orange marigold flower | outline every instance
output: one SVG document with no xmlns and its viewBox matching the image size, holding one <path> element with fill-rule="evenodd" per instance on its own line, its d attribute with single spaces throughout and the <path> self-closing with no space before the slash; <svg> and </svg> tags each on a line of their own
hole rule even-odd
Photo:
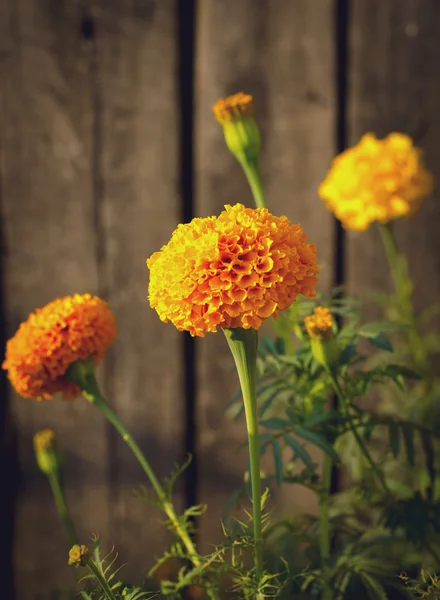
<svg viewBox="0 0 440 600">
<path fill-rule="evenodd" d="M 309 298 L 314 297 L 318 271 L 316 250 L 313 244 L 306 243 L 306 235 L 299 225 L 292 225 L 287 217 L 276 217 L 270 214 L 267 209 L 251 209 L 238 204 L 234 206 L 227 205 L 219 217 L 197 218 L 187 224 L 178 226 L 169 243 L 146 260 L 150 271 L 149 297 L 150 303 L 164 323 L 169 320 L 180 330 L 187 330 L 194 336 L 204 336 L 204 332 L 215 332 L 218 326 L 226 328 L 259 328 L 263 320 L 289 307 L 300 293 Z"/>
<path fill-rule="evenodd" d="M 231 120 L 238 119 L 244 116 L 250 116 L 253 112 L 253 99 L 251 95 L 240 92 L 231 96 L 218 100 L 212 109 L 215 116 L 219 123 L 223 124 Z"/>
<path fill-rule="evenodd" d="M 91 357 L 97 365 L 105 355 L 108 348 L 116 336 L 116 326 L 113 314 L 104 301 L 97 297 L 87 294 L 81 295 L 77 294 L 72 297 L 58 299 L 31 313 L 27 320 L 21 324 L 15 335 L 7 343 L 5 360 L 2 366 L 8 372 L 8 376 L 13 386 L 20 395 L 40 400 L 52 398 L 54 394 L 59 393 L 66 399 L 71 399 L 79 395 L 79 388 L 65 377 L 66 370 L 73 362 Z"/>
<path fill-rule="evenodd" d="M 314 309 L 314 314 L 305 317 L 304 320 L 305 326 L 308 333 L 311 338 L 321 338 L 327 334 L 328 332 L 332 330 L 333 322 L 332 316 L 328 308 L 319 306 Z"/>
<path fill-rule="evenodd" d="M 423 200 L 433 189 L 433 176 L 423 165 L 422 152 L 414 146 L 410 137 L 400 133 L 391 133 L 384 139 L 380 140 L 370 132 L 362 137 L 358 144 L 342 153 L 333 160 L 331 168 L 319 188 L 319 194 L 329 208 L 342 223 L 345 228 L 362 231 L 368 229 L 371 223 L 376 221 L 383 224 L 402 216 L 411 217 L 420 209 Z"/>
</svg>

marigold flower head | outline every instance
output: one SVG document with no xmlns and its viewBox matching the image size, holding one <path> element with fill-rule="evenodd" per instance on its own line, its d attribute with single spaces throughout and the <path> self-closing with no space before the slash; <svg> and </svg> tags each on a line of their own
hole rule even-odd
<svg viewBox="0 0 440 600">
<path fill-rule="evenodd" d="M 79 395 L 79 388 L 67 380 L 65 374 L 70 365 L 76 361 L 91 357 L 97 365 L 103 357 L 116 336 L 116 328 L 114 316 L 106 303 L 98 297 L 87 294 L 81 295 L 77 294 L 73 296 L 57 299 L 43 307 L 30 314 L 27 320 L 21 324 L 17 332 L 7 343 L 5 360 L 2 366 L 7 372 L 12 385 L 20 395 L 40 400 L 52 398 L 54 394 L 59 393 L 66 399 L 71 399 Z"/>
<path fill-rule="evenodd" d="M 150 303 L 164 323 L 169 320 L 180 330 L 187 330 L 194 336 L 204 336 L 204 332 L 216 332 L 217 326 L 228 328 L 258 329 L 264 319 L 288 308 L 299 294 L 314 298 L 318 271 L 316 250 L 313 244 L 306 243 L 306 235 L 299 225 L 292 225 L 287 217 L 275 217 L 266 209 L 251 209 L 238 204 L 234 206 L 226 205 L 224 210 L 218 217 L 196 218 L 188 224 L 178 226 L 169 243 L 146 260 L 150 271 L 149 297 Z"/>
<path fill-rule="evenodd" d="M 323 337 L 329 331 L 331 331 L 333 324 L 333 319 L 331 314 L 328 308 L 319 306 L 314 309 L 313 314 L 305 317 L 304 320 L 306 329 L 308 333 L 311 338 Z"/>
<path fill-rule="evenodd" d="M 319 194 L 329 208 L 342 223 L 345 228 L 362 231 L 368 229 L 371 223 L 376 221 L 383 224 L 402 216 L 411 217 L 420 209 L 423 199 L 432 192 L 433 184 L 433 176 L 423 165 L 422 152 L 414 146 L 410 137 L 400 133 L 392 133 L 380 141 L 373 133 L 368 133 L 361 138 L 358 144 L 342 153 L 334 159 L 326 178 L 319 187 Z"/>
<path fill-rule="evenodd" d="M 90 552 L 89 548 L 85 545 L 74 545 L 69 552 L 69 556 L 68 565 L 77 567 L 82 566 L 86 566 L 89 558 Z"/>
</svg>

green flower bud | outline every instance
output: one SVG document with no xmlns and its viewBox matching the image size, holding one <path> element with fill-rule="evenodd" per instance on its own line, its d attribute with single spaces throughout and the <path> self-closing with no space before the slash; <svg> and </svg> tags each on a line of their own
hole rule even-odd
<svg viewBox="0 0 440 600">
<path fill-rule="evenodd" d="M 57 440 L 54 431 L 50 429 L 46 429 L 40 431 L 35 434 L 33 439 L 35 455 L 36 457 L 37 463 L 41 471 L 47 475 L 58 472 L 59 468 L 59 456 L 57 448 Z"/>
<path fill-rule="evenodd" d="M 304 318 L 306 329 L 311 339 L 311 345 L 312 353 L 316 361 L 321 364 L 324 368 L 331 369 L 338 361 L 340 353 L 336 339 L 333 332 L 333 320 L 330 311 L 324 307 L 316 307 L 313 314 Z"/>
</svg>

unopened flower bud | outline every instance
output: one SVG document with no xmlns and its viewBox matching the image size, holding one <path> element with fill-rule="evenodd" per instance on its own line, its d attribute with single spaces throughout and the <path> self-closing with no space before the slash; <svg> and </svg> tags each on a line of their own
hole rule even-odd
<svg viewBox="0 0 440 600">
<path fill-rule="evenodd" d="M 223 127 L 226 142 L 229 149 L 237 158 L 241 162 L 254 162 L 258 160 L 260 148 L 260 133 L 256 122 L 253 116 L 253 99 L 251 95 L 240 93 L 219 100 L 213 107 L 213 112 L 217 120 Z"/>
<path fill-rule="evenodd" d="M 77 567 L 86 565 L 88 561 L 90 552 L 88 547 L 85 545 L 74 545 L 69 552 L 69 556 L 68 565 Z"/>
<path fill-rule="evenodd" d="M 324 307 L 316 307 L 313 314 L 305 317 L 304 321 L 307 332 L 310 337 L 312 353 L 316 361 L 326 368 L 330 368 L 338 361 L 339 355 L 339 348 L 333 330 L 333 319 L 329 310 Z"/>
<path fill-rule="evenodd" d="M 46 429 L 37 432 L 33 437 L 34 449 L 37 463 L 41 471 L 47 475 L 52 474 L 57 472 L 59 468 L 59 456 L 57 448 L 57 440 L 54 431 L 50 429 Z"/>
</svg>

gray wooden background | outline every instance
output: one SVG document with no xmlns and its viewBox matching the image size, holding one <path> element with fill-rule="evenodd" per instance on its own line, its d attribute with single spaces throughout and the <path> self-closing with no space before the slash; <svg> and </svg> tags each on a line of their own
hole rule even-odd
<svg viewBox="0 0 440 600">
<path fill-rule="evenodd" d="M 270 209 L 301 223 L 319 250 L 322 272 L 320 286 L 323 291 L 342 275 L 348 290 L 362 297 L 368 288 L 388 289 L 390 285 L 382 250 L 376 232 L 340 234 L 316 193 L 333 155 L 371 129 L 381 136 L 393 130 L 408 132 L 426 152 L 427 165 L 440 176 L 440 42 L 440 3 L 436 0 L 3 0 L 0 4 L 1 335 L 4 343 L 30 311 L 61 295 L 90 291 L 107 299 L 116 315 L 120 336 L 99 372 L 105 393 L 163 477 L 189 448 L 197 459 L 176 494 L 177 505 L 196 500 L 210 505 L 200 524 L 199 540 L 204 549 L 220 538 L 219 515 L 229 494 L 240 484 L 247 454 L 238 448 L 245 439 L 244 422 L 232 423 L 222 414 L 226 400 L 237 385 L 223 335 L 209 335 L 193 344 L 170 325 L 163 325 L 148 304 L 146 258 L 168 240 L 177 223 L 190 217 L 217 214 L 225 203 L 252 202 L 244 177 L 227 149 L 210 107 L 219 97 L 242 90 L 253 94 L 263 137 L 262 168 Z M 134 497 L 131 491 L 144 481 L 141 470 L 115 434 L 85 401 L 39 403 L 17 398 L 2 381 L 1 534 L 4 598 L 33 600 L 54 587 L 74 584 L 75 574 L 66 567 L 66 546 L 46 482 L 35 466 L 31 441 L 36 429 L 54 427 L 66 454 L 66 484 L 69 503 L 82 540 L 87 543 L 93 532 L 118 548 L 128 578 L 139 581 L 167 541 L 158 512 Z M 434 196 L 414 220 L 394 225 L 400 245 L 410 253 L 419 304 L 436 300 L 440 291 L 440 206 Z M 279 492 L 275 514 L 313 509 L 313 500 L 295 487 Z"/>
</svg>

